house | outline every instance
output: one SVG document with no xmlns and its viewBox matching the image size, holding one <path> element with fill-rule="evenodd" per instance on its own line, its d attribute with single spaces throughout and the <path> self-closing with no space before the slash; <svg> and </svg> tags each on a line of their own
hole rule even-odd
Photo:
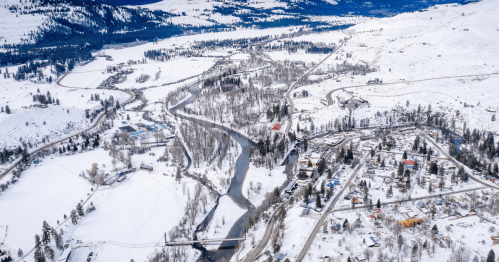
<svg viewBox="0 0 499 262">
<path fill-rule="evenodd" d="M 442 205 L 443 204 L 442 200 L 438 199 L 434 199 L 433 202 L 437 205 Z"/>
<path fill-rule="evenodd" d="M 414 219 L 409 219 L 403 220 L 398 222 L 398 224 L 403 226 L 407 228 L 408 227 L 413 227 L 422 223 L 423 221 L 423 219 L 421 218 L 416 218 Z"/>
<path fill-rule="evenodd" d="M 290 182 L 284 190 L 284 192 L 288 193 L 292 193 L 292 192 L 297 186 L 297 185 L 296 181 L 292 180 L 294 181 L 290 181 Z"/>
<path fill-rule="evenodd" d="M 273 258 L 277 261 L 284 261 L 285 256 L 286 258 L 286 253 L 282 254 L 284 253 L 280 253 Z"/>
<path fill-rule="evenodd" d="M 406 160 L 408 159 L 404 160 L 403 162 L 406 167 L 406 168 L 410 169 L 413 169 L 415 162 L 414 160 Z"/>
<path fill-rule="evenodd" d="M 140 138 L 141 139 L 145 139 L 149 137 L 149 135 L 144 131 L 135 131 L 137 132 L 133 132 L 129 134 L 131 137 L 137 140 Z"/>
<path fill-rule="evenodd" d="M 379 247 L 380 245 L 375 239 L 374 237 L 369 237 L 365 239 L 364 238 L 364 243 L 365 241 L 366 246 L 371 247 Z"/>
<path fill-rule="evenodd" d="M 337 232 L 339 232 L 341 229 L 341 224 L 337 224 L 332 226 L 331 225 L 331 230 Z"/>
<path fill-rule="evenodd" d="M 359 262 L 367 261 L 366 260 L 366 259 L 364 255 L 359 255 L 354 258 Z"/>
<path fill-rule="evenodd" d="M 153 167 L 151 166 L 141 164 L 140 167 L 141 170 L 152 171 L 153 171 Z"/>
<path fill-rule="evenodd" d="M 131 133 L 138 131 L 132 127 L 127 125 L 128 126 L 119 127 L 119 128 L 122 132 Z"/>
<path fill-rule="evenodd" d="M 425 208 L 426 207 L 424 203 L 420 201 L 416 204 L 421 208 Z"/>
<path fill-rule="evenodd" d="M 276 132 L 280 130 L 281 126 L 280 124 L 274 124 L 273 128 L 272 129 L 273 132 Z"/>
</svg>

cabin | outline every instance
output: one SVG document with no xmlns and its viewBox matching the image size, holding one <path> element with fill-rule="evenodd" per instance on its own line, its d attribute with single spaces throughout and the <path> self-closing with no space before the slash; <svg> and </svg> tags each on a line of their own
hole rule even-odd
<svg viewBox="0 0 499 262">
<path fill-rule="evenodd" d="M 153 167 L 152 166 L 144 165 L 141 164 L 140 167 L 141 170 L 152 171 L 153 171 Z"/>
</svg>

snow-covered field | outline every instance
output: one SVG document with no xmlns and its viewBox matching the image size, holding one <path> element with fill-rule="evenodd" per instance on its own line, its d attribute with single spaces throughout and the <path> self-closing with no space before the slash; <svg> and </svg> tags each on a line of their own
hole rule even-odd
<svg viewBox="0 0 499 262">
<path fill-rule="evenodd" d="M 497 90 L 494 85 L 498 75 L 484 75 L 498 72 L 499 64 L 498 60 L 499 46 L 492 36 L 497 35 L 497 29 L 492 26 L 490 19 L 499 7 L 495 2 L 486 0 L 464 6 L 454 5 L 437 6 L 426 12 L 407 13 L 388 18 L 376 19 L 351 27 L 345 31 L 351 37 L 338 53 L 340 60 L 329 60 L 324 63 L 333 66 L 342 62 L 368 64 L 378 70 L 364 75 L 342 75 L 312 85 L 299 87 L 296 91 L 308 90 L 310 97 L 294 99 L 294 104 L 298 111 L 308 110 L 316 126 L 347 115 L 348 110 L 340 110 L 337 99 L 363 98 L 369 101 L 369 107 L 361 107 L 352 111 L 352 116 L 357 119 L 368 118 L 372 120 L 377 112 L 389 111 L 396 106 L 400 106 L 407 110 L 417 109 L 418 105 L 425 106 L 431 104 L 434 109 L 455 117 L 457 127 L 467 121 L 468 127 L 495 131 L 499 131 L 497 123 L 491 121 L 492 114 L 484 109 L 497 110 Z M 332 93 L 332 105 L 328 105 L 326 93 L 340 88 L 347 88 L 351 95 L 339 90 Z M 377 78 L 381 79 L 385 85 L 366 85 L 367 81 Z M 317 36 L 309 35 L 300 38 L 317 41 Z M 346 58 L 346 53 L 351 54 L 351 58 Z M 292 121 L 295 126 L 299 121 Z"/>
<path fill-rule="evenodd" d="M 242 190 L 243 194 L 254 206 L 258 207 L 263 201 L 268 193 L 272 193 L 275 188 L 282 186 L 286 179 L 286 174 L 284 174 L 285 166 L 278 166 L 271 170 L 262 167 L 258 168 L 250 164 L 250 167 L 247 173 Z"/>
<path fill-rule="evenodd" d="M 79 176 L 80 172 L 91 169 L 93 163 L 99 164 L 100 169 L 108 172 L 111 166 L 111 158 L 102 148 L 97 150 L 85 153 L 62 157 L 53 157 L 53 159 L 47 159 L 25 171 L 17 183 L 9 187 L 0 197 L 0 208 L 3 214 L 1 220 L 3 225 L 8 225 L 8 235 L 4 242 L 5 246 L 14 250 L 21 248 L 26 252 L 34 246 L 34 234 L 41 234 L 43 221 L 47 221 L 53 227 L 57 226 L 57 221 L 62 222 L 64 213 L 69 216 L 72 209 L 74 209 L 80 200 L 86 200 L 93 187 L 88 181 Z"/>
<path fill-rule="evenodd" d="M 27 143 L 36 144 L 41 143 L 44 138 L 49 138 L 48 142 L 54 139 L 70 135 L 72 133 L 83 130 L 91 124 L 89 120 L 85 118 L 85 111 L 77 109 L 70 108 L 63 106 L 56 106 L 52 105 L 47 108 L 35 108 L 27 110 L 11 115 L 6 119 L 0 122 L 0 147 L 7 147 L 16 146 L 23 141 Z"/>
<path fill-rule="evenodd" d="M 164 235 L 177 223 L 183 215 L 183 211 L 188 197 L 180 184 L 172 176 L 165 176 L 158 172 L 150 173 L 146 171 L 139 171 L 130 176 L 117 187 L 110 189 L 102 188 L 95 193 L 91 200 L 97 208 L 94 212 L 84 217 L 79 223 L 72 233 L 72 238 L 87 243 L 95 244 L 93 251 L 98 254 L 98 261 L 121 261 L 133 259 L 137 261 L 144 261 L 149 254 L 154 251 L 155 247 L 143 248 L 134 248 L 146 243 L 164 243 Z M 192 192 L 195 184 L 192 180 L 186 183 Z M 71 261 L 76 261 L 76 257 Z"/>
</svg>

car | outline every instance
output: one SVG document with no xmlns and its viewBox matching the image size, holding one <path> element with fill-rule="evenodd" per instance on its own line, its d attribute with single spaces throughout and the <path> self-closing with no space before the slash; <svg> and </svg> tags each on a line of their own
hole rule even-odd
<svg viewBox="0 0 499 262">
<path fill-rule="evenodd" d="M 89 256 L 93 256 L 93 252 L 91 252 L 90 251 Z"/>
<path fill-rule="evenodd" d="M 317 207 L 313 209 L 317 212 L 321 212 L 322 210 L 322 208 Z"/>
</svg>

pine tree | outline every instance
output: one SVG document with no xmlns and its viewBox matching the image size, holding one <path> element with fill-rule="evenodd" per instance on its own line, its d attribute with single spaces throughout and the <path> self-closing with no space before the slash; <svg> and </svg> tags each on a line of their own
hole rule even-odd
<svg viewBox="0 0 499 262">
<path fill-rule="evenodd" d="M 391 197 L 393 194 L 393 190 L 391 184 L 389 188 L 387 191 L 387 197 Z"/>
<path fill-rule="evenodd" d="M 486 262 L 495 262 L 495 251 L 494 253 L 493 249 L 491 249 L 488 254 Z"/>
<path fill-rule="evenodd" d="M 24 253 L 22 249 L 20 247 L 18 250 L 18 257 L 21 257 L 19 258 L 23 257 Z"/>
<path fill-rule="evenodd" d="M 321 208 L 322 207 L 321 198 L 319 193 L 317 193 L 316 196 L 316 206 L 317 208 Z"/>
<path fill-rule="evenodd" d="M 79 216 L 84 216 L 84 212 L 83 207 L 81 204 L 82 203 L 78 203 L 76 207 L 77 212 Z"/>
<path fill-rule="evenodd" d="M 71 212 L 71 213 L 70 217 L 71 216 L 72 223 L 76 225 L 78 221 L 78 217 L 76 212 L 77 211 L 73 209 Z"/>
<path fill-rule="evenodd" d="M 402 159 L 406 160 L 404 159 L 407 159 L 407 153 L 404 149 L 404 152 L 402 158 Z"/>
<path fill-rule="evenodd" d="M 35 246 L 37 246 L 41 245 L 41 239 L 39 235 L 37 233 L 35 236 Z"/>
<path fill-rule="evenodd" d="M 11 111 L 8 105 L 5 106 L 5 111 L 7 114 L 11 114 Z"/>
<path fill-rule="evenodd" d="M 45 245 L 44 250 L 45 256 L 51 260 L 53 261 L 55 257 L 55 252 L 51 247 L 50 245 Z"/>
<path fill-rule="evenodd" d="M 433 229 L 431 229 L 433 234 L 437 234 L 438 232 L 438 228 L 436 224 L 431 228 Z"/>
<path fill-rule="evenodd" d="M 182 177 L 181 174 L 180 168 L 177 168 L 176 175 L 176 181 L 178 181 L 180 183 Z"/>
<path fill-rule="evenodd" d="M 44 253 L 41 245 L 38 245 L 35 250 L 34 254 L 34 258 L 35 262 L 46 262 L 45 254 Z"/>
<path fill-rule="evenodd" d="M 54 228 L 52 231 L 52 235 L 55 241 L 55 242 L 57 249 L 62 250 L 63 250 L 64 246 L 63 239 L 61 235 L 57 233 L 57 232 Z"/>
<path fill-rule="evenodd" d="M 376 205 L 378 209 L 381 207 L 381 203 L 379 197 Z"/>
<path fill-rule="evenodd" d="M 51 228 L 49 224 L 45 221 L 43 222 L 42 235 L 42 243 L 45 244 L 49 244 L 51 240 L 50 238 Z"/>
</svg>

